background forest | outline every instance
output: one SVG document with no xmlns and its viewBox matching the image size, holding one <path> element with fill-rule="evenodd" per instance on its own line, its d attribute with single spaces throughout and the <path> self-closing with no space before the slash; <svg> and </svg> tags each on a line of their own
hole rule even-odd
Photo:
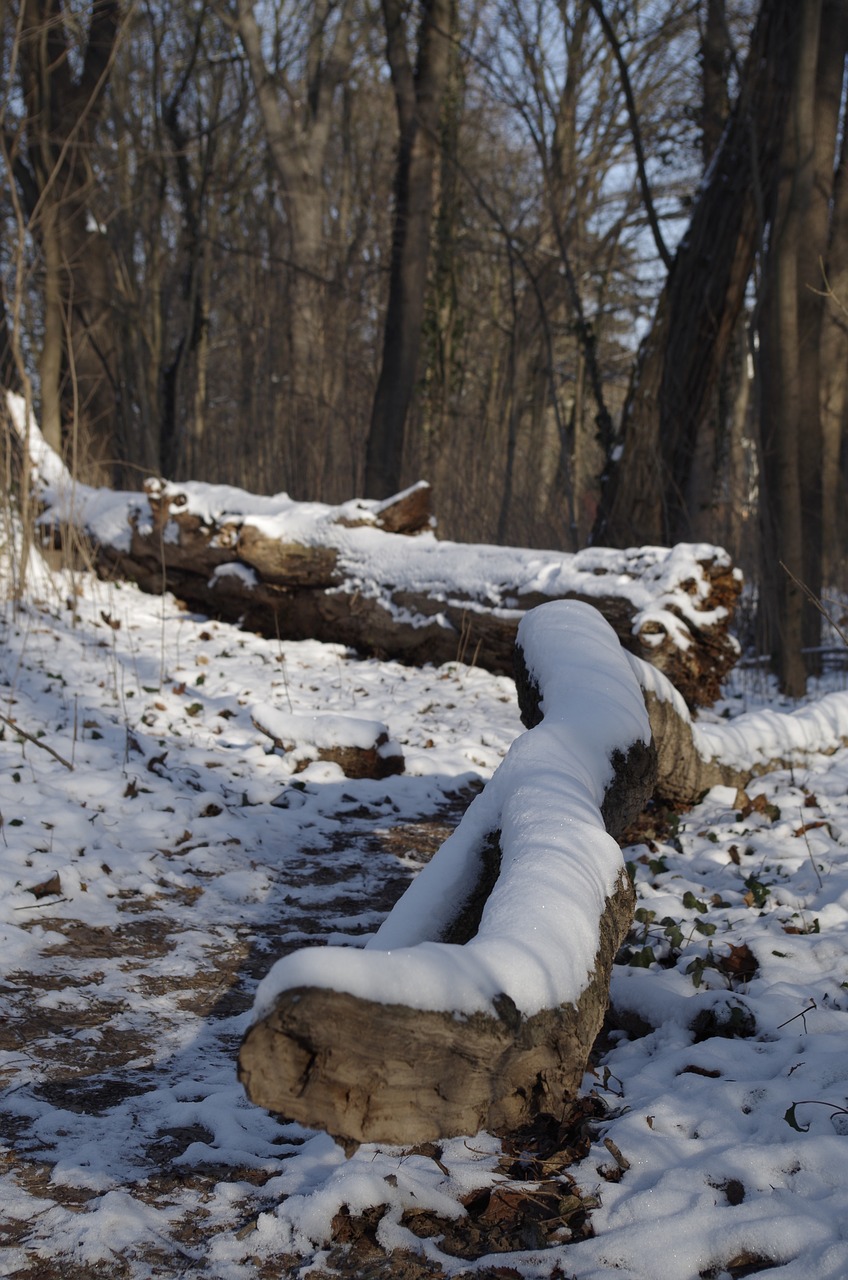
<svg viewBox="0 0 848 1280">
<path fill-rule="evenodd" d="M 256 492 L 338 502 L 355 495 L 383 497 L 422 477 L 432 482 L 441 533 L 454 539 L 564 548 L 703 540 L 724 544 L 760 591 L 760 645 L 775 652 L 784 689 L 800 692 L 820 638 L 820 615 L 806 598 L 842 581 L 846 547 L 844 442 L 848 380 L 848 196 L 845 191 L 847 5 L 830 0 L 314 0 L 1 0 L 0 356 L 4 383 L 30 398 L 46 436 L 84 481 L 138 487 L 149 475 L 235 484 Z"/>
</svg>

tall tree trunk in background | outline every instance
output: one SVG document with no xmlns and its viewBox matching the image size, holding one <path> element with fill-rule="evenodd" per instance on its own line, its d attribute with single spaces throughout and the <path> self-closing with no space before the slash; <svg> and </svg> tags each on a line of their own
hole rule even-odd
<svg viewBox="0 0 848 1280">
<path fill-rule="evenodd" d="M 813 144 L 811 186 L 798 255 L 799 290 L 798 299 L 802 419 L 799 424 L 802 522 L 804 541 L 802 566 L 804 583 L 817 599 L 821 599 L 823 583 L 823 446 L 821 404 L 821 341 L 824 309 L 823 274 L 827 261 L 846 49 L 845 3 L 824 0 L 821 14 L 819 47 L 811 84 L 806 85 L 811 97 Z M 805 649 L 815 650 L 821 643 L 821 613 L 806 596 L 803 618 L 803 641 Z M 809 669 L 818 672 L 821 663 L 817 655 Z"/>
<path fill-rule="evenodd" d="M 822 309 L 820 336 L 820 401 L 822 421 L 822 469 L 823 577 L 826 585 L 832 586 L 848 552 L 848 525 L 844 502 L 845 480 L 841 472 L 840 457 L 848 419 L 848 173 L 848 138 L 843 120 L 841 135 L 841 149 L 834 178 L 827 250 L 824 263 L 824 279 L 820 275 L 817 287 L 825 292 Z M 826 120 L 840 111 L 845 56 L 848 52 L 848 7 L 840 0 L 825 0 L 822 19 L 822 73 L 819 78 L 818 102 Z M 837 63 L 839 74 L 838 82 L 835 73 Z"/>
<path fill-rule="evenodd" d="M 608 463 L 594 541 L 623 546 L 646 542 L 672 543 L 690 536 L 690 522 L 686 501 L 697 438 L 705 417 L 712 411 L 714 389 L 742 307 L 762 229 L 762 196 L 772 185 L 785 112 L 787 68 L 800 7 L 795 0 L 763 0 L 742 77 L 738 96 L 707 177 L 698 194 L 690 225 L 676 255 L 649 333 L 640 351 L 622 419 L 622 442 Z"/>
<path fill-rule="evenodd" d="M 687 488 L 682 500 L 688 513 L 691 537 L 696 541 L 716 541 L 721 487 L 733 451 L 726 436 L 736 423 L 725 412 L 736 399 L 732 379 L 739 371 L 738 361 L 733 359 L 734 340 L 730 345 L 711 396 L 711 405 L 701 421 L 692 450 L 692 459 Z M 701 29 L 701 154 L 705 174 L 720 143 L 730 111 L 728 77 L 731 61 L 725 0 L 705 0 Z M 744 331 L 745 317 L 741 314 L 736 326 Z"/>
<path fill-rule="evenodd" d="M 437 484 L 445 445 L 450 443 L 449 429 L 452 395 L 463 378 L 462 326 L 459 311 L 459 285 L 463 272 L 462 249 L 463 213 L 468 191 L 461 181 L 461 137 L 465 103 L 467 68 L 463 55 L 458 0 L 450 0 L 451 28 L 448 68 L 440 118 L 437 158 L 436 199 L 431 250 L 430 284 L 427 291 L 421 360 L 423 383 L 407 463 L 412 459 L 416 472 Z"/>
<path fill-rule="evenodd" d="M 761 431 L 763 474 L 763 575 L 773 612 L 771 641 L 781 687 L 790 696 L 800 697 L 806 690 L 806 671 L 802 651 L 805 636 L 803 582 L 814 592 L 820 591 L 821 555 L 819 514 L 811 512 L 821 475 L 821 441 L 819 411 L 815 279 L 809 279 L 813 262 L 819 262 L 826 248 L 827 215 L 822 229 L 813 197 L 817 177 L 816 92 L 822 9 L 822 0 L 806 0 L 798 9 L 798 27 L 792 47 L 794 65 L 791 84 L 791 99 L 781 151 L 779 176 L 774 196 L 761 304 L 760 356 L 761 378 Z M 832 175 L 834 134 L 828 167 Z"/>
<path fill-rule="evenodd" d="M 21 22 L 20 71 L 26 114 L 26 152 L 17 154 L 14 165 L 29 219 L 29 228 L 42 253 L 44 324 L 40 364 L 42 415 L 47 438 L 54 446 L 70 448 L 76 475 L 96 483 L 110 481 L 116 452 L 119 373 L 118 342 L 111 310 L 114 284 L 106 238 L 91 206 L 97 183 L 91 156 L 94 128 L 101 113 L 119 30 L 120 6 L 117 0 L 96 0 L 91 9 L 80 68 L 74 74 L 72 38 L 61 0 L 25 0 Z"/>
<path fill-rule="evenodd" d="M 770 638 L 781 687 L 795 697 L 806 691 L 807 669 L 816 669 L 816 657 L 804 664 L 802 649 L 816 650 L 821 634 L 821 616 L 807 593 L 819 600 L 822 582 L 822 450 L 819 358 L 822 312 L 822 272 L 828 249 L 836 140 L 838 136 L 845 50 L 841 6 L 809 0 L 801 6 L 788 125 L 785 131 L 763 280 L 761 337 L 763 510 L 763 578 L 767 605 L 771 605 Z"/>
<path fill-rule="evenodd" d="M 701 72 L 702 92 L 701 115 L 701 151 L 705 170 L 718 148 L 730 111 L 730 102 L 728 92 L 728 74 L 731 62 L 725 0 L 705 0 L 704 6 L 703 31 L 701 42 Z"/>
<path fill-rule="evenodd" d="M 329 266 L 327 222 L 327 194 L 323 183 L 331 137 L 334 98 L 349 68 L 351 56 L 351 0 L 318 0 L 309 7 L 309 26 L 303 83 L 289 83 L 286 69 L 268 68 L 263 50 L 262 32 L 254 12 L 255 0 L 238 0 L 236 23 L 251 72 L 273 162 L 281 184 L 291 247 L 289 340 L 294 413 L 306 421 L 315 415 L 326 379 L 325 364 L 337 357 L 326 342 L 325 309 Z"/>
<path fill-rule="evenodd" d="M 381 369 L 375 395 L 367 445 L 365 491 L 371 497 L 387 497 L 400 489 L 406 419 L 416 379 L 425 305 L 440 112 L 447 81 L 450 57 L 450 0 L 422 0 L 416 67 L 411 64 L 402 0 L 383 0 L 388 59 L 394 88 L 400 135 L 395 182 L 395 200 L 388 304 L 385 323 Z"/>
</svg>

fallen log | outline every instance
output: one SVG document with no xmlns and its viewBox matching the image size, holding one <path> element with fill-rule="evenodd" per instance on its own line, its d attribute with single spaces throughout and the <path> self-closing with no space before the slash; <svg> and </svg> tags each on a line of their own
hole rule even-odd
<svg viewBox="0 0 848 1280">
<path fill-rule="evenodd" d="M 272 740 L 275 746 L 290 756 L 296 773 L 301 772 L 314 759 L 337 764 L 346 777 L 353 779 L 368 778 L 378 780 L 404 772 L 404 760 L 401 745 L 390 740 L 387 726 L 381 722 L 358 717 L 329 714 L 300 715 L 283 713 L 270 708 L 260 708 L 251 713 L 254 727 Z"/>
<path fill-rule="evenodd" d="M 684 808 L 696 804 L 711 787 L 721 785 L 743 790 L 752 779 L 779 769 L 797 767 L 814 754 L 830 754 L 848 743 L 848 693 L 835 692 L 787 713 L 767 709 L 746 713 L 724 723 L 702 723 L 695 721 L 681 695 L 661 672 L 633 655 L 627 655 L 642 689 L 657 754 L 656 798 Z"/>
<path fill-rule="evenodd" d="M 742 581 L 725 552 L 707 544 L 617 550 L 593 548 L 574 553 L 460 544 L 435 539 L 428 486 L 422 483 L 385 502 L 355 500 L 336 507 L 291 501 L 285 494 L 266 498 L 224 486 L 148 482 L 143 493 L 119 493 L 76 486 L 30 422 L 29 436 L 42 530 L 55 541 L 71 525 L 90 542 L 92 562 L 103 576 L 127 576 L 152 593 L 168 588 L 190 606 L 276 638 L 336 641 L 371 655 L 414 663 L 465 661 L 502 674 L 511 674 L 517 625 L 525 613 L 547 600 L 565 598 L 592 602 L 612 625 L 624 646 L 666 673 L 691 706 L 710 705 L 739 652 L 729 626 Z M 22 429 L 22 405 L 11 397 L 12 420 Z"/>
<path fill-rule="evenodd" d="M 631 923 L 634 895 L 615 837 L 641 809 L 654 784 L 655 759 L 642 694 L 612 628 L 586 603 L 560 601 L 541 606 L 522 620 L 518 633 L 522 711 L 535 726 L 517 739 L 494 776 L 364 949 L 329 947 L 299 951 L 280 960 L 259 987 L 253 1023 L 241 1047 L 238 1072 L 251 1100 L 349 1142 L 380 1141 L 405 1145 L 457 1134 L 510 1130 L 542 1113 L 560 1114 L 565 1100 L 578 1090 L 606 1008 L 612 960 Z"/>
</svg>

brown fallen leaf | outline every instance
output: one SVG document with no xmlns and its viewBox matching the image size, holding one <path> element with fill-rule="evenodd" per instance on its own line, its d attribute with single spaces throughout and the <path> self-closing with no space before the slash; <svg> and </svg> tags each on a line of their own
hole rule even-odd
<svg viewBox="0 0 848 1280">
<path fill-rule="evenodd" d="M 747 981 L 755 975 L 759 967 L 758 961 L 746 943 L 738 945 L 730 944 L 729 954 L 716 957 L 716 967 L 727 976 Z"/>
<path fill-rule="evenodd" d="M 28 889 L 27 892 L 31 893 L 37 900 L 54 895 L 61 896 L 62 892 L 60 878 L 58 873 L 53 873 L 48 879 Z"/>
<path fill-rule="evenodd" d="M 793 832 L 794 837 L 800 837 L 812 830 L 824 827 L 829 827 L 828 821 L 824 819 L 810 822 L 802 825 Z"/>
</svg>

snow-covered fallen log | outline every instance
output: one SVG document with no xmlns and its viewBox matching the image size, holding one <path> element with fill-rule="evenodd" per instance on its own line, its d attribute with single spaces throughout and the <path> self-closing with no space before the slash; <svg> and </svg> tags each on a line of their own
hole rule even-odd
<svg viewBox="0 0 848 1280">
<path fill-rule="evenodd" d="M 510 675 L 517 624 L 526 612 L 549 599 L 576 598 L 594 603 L 613 627 L 623 645 L 667 674 L 691 706 L 710 705 L 739 651 L 728 627 L 742 581 L 723 550 L 706 544 L 616 550 L 593 548 L 574 553 L 451 543 L 434 537 L 427 486 L 421 484 L 385 502 L 354 500 L 339 506 L 294 502 L 284 494 L 266 498 L 224 486 L 149 482 L 144 493 L 116 492 L 76 486 L 31 422 L 29 440 L 42 527 L 57 539 L 70 524 L 87 538 L 99 573 L 132 577 L 143 589 L 158 592 L 167 587 L 194 607 L 277 638 L 339 641 L 363 652 L 414 663 L 464 661 Z M 12 420 L 24 435 L 22 402 L 10 399 Z"/>
<path fill-rule="evenodd" d="M 519 626 L 522 710 L 537 725 L 516 740 L 494 777 L 363 950 L 331 947 L 294 952 L 277 963 L 259 987 L 253 1023 L 240 1050 L 240 1076 L 252 1101 L 351 1142 L 373 1140 L 404 1144 L 485 1129 L 508 1130 L 543 1112 L 560 1113 L 564 1100 L 578 1089 L 607 1004 L 610 967 L 632 917 L 633 893 L 615 837 L 640 811 L 654 784 L 655 759 L 642 693 L 614 632 L 595 609 L 583 603 L 559 601 L 532 610 Z"/>
<path fill-rule="evenodd" d="M 346 777 L 380 779 L 404 772 L 404 760 L 401 745 L 390 740 L 388 727 L 381 722 L 360 717 L 332 714 L 299 715 L 283 713 L 272 708 L 254 709 L 252 719 L 255 727 L 272 740 L 275 746 L 290 755 L 295 774 L 306 768 L 309 762 L 316 759 L 337 764 Z"/>
<path fill-rule="evenodd" d="M 657 797 L 675 804 L 694 805 L 712 786 L 721 785 L 744 788 L 751 779 L 777 769 L 797 766 L 814 754 L 830 754 L 848 743 L 848 693 L 835 692 L 787 713 L 768 709 L 747 713 L 723 723 L 699 723 L 693 720 L 685 701 L 667 678 L 658 670 L 629 653 L 628 657 L 643 691 L 657 753 Z"/>
</svg>

